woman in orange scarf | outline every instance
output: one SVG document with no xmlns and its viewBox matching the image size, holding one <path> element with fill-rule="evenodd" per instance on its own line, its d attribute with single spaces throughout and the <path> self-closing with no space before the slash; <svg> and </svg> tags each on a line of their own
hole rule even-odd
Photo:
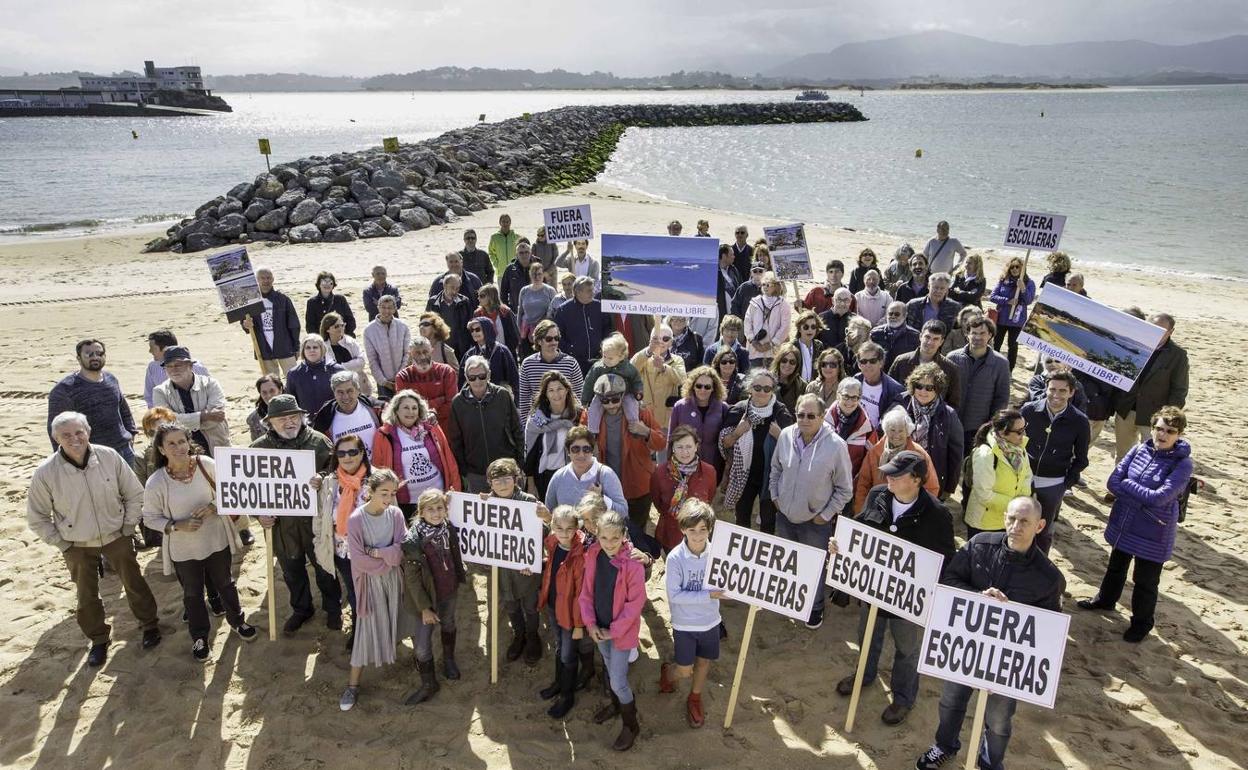
<svg viewBox="0 0 1248 770">
<path fill-rule="evenodd" d="M 346 587 L 346 595 L 352 611 L 352 629 L 347 639 L 346 648 L 350 652 L 354 641 L 354 628 L 356 601 L 350 561 L 347 550 L 347 520 L 351 513 L 365 502 L 365 480 L 372 473 L 367 451 L 361 438 L 353 433 L 340 437 L 333 447 L 334 451 L 328 468 L 318 490 L 318 515 L 313 520 L 314 545 L 317 562 L 322 565 L 334 564 Z"/>
</svg>

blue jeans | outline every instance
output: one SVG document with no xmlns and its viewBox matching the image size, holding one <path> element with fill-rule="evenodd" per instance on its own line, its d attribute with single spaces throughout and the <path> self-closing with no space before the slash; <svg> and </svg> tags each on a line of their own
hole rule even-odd
<svg viewBox="0 0 1248 770">
<path fill-rule="evenodd" d="M 1033 493 L 1040 505 L 1042 516 L 1046 523 L 1045 528 L 1036 535 L 1036 543 L 1045 554 L 1049 553 L 1053 539 L 1055 523 L 1057 519 L 1067 486 L 1063 483 L 1052 486 L 1033 489 Z"/>
<path fill-rule="evenodd" d="M 978 766 L 984 770 L 1004 770 L 1003 760 L 1011 733 L 1011 720 L 1016 707 L 1016 700 L 990 693 L 987 700 L 982 740 L 978 752 Z M 936 745 L 949 754 L 956 754 L 961 746 L 959 735 L 970 699 L 975 690 L 969 686 L 952 682 L 945 682 L 939 704 L 939 722 L 936 734 Z"/>
<path fill-rule="evenodd" d="M 893 694 L 893 702 L 898 705 L 913 706 L 918 693 L 919 677 L 917 669 L 922 639 L 922 628 L 904 619 L 896 617 L 885 617 L 883 613 L 878 613 L 863 676 L 864 685 L 875 680 L 878 672 L 878 664 L 884 642 L 885 630 L 891 631 L 895 653 L 890 678 L 890 684 Z M 858 632 L 860 643 L 864 635 L 870 607 L 864 604 L 861 609 Z"/>
<path fill-rule="evenodd" d="M 132 445 L 128 443 L 118 449 L 118 452 L 132 470 L 136 463 L 136 457 L 133 450 Z"/>
<path fill-rule="evenodd" d="M 611 688 L 621 704 L 633 703 L 634 697 L 628 682 L 629 658 L 631 651 L 616 648 L 612 641 L 598 642 L 598 648 L 603 659 Z"/>
<path fill-rule="evenodd" d="M 834 528 L 834 523 L 816 523 L 814 519 L 801 523 L 792 523 L 783 512 L 778 511 L 775 520 L 775 534 L 785 539 L 825 550 Z M 812 613 L 821 613 L 824 607 L 826 560 L 821 570 L 816 588 L 814 602 L 812 606 Z"/>
<path fill-rule="evenodd" d="M 556 613 L 554 607 L 548 607 L 548 621 L 554 637 L 554 646 L 557 657 L 564 665 L 570 665 L 576 660 L 577 652 L 576 642 L 572 637 L 573 631 L 559 626 Z"/>
<path fill-rule="evenodd" d="M 454 634 L 456 630 L 455 621 L 455 615 L 457 603 L 457 593 L 453 593 L 449 598 L 435 600 L 436 605 L 435 610 L 440 622 L 433 625 L 426 625 L 418 613 L 417 618 L 417 629 L 413 641 L 417 660 L 423 662 L 432 661 L 434 656 L 433 647 L 433 635 L 435 629 L 439 629 L 444 638 L 447 634 Z"/>
</svg>

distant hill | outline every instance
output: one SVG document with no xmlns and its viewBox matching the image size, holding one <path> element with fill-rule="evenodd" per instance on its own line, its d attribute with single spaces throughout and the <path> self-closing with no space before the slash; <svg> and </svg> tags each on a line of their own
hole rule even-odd
<svg viewBox="0 0 1248 770">
<path fill-rule="evenodd" d="M 299 73 L 258 73 L 242 75 L 205 75 L 205 88 L 229 92 L 289 92 L 318 91 L 353 91 L 361 89 L 364 78 L 345 76 L 324 76 Z"/>
<path fill-rule="evenodd" d="M 847 81 L 900 80 L 927 76 L 946 80 L 1026 78 L 1036 80 L 1053 78 L 1080 79 L 1135 78 L 1163 72 L 1190 72 L 1219 75 L 1248 75 L 1248 35 L 1239 35 L 1195 44 L 1174 46 L 1137 41 L 1088 42 L 1044 45 L 1021 45 L 995 42 L 947 31 L 932 31 L 873 41 L 845 44 L 830 52 L 800 56 L 763 73 L 771 77 Z"/>
<path fill-rule="evenodd" d="M 719 72 L 693 71 L 650 77 L 620 77 L 608 72 L 576 73 L 558 69 L 547 72 L 524 70 L 485 68 L 442 67 L 399 74 L 385 74 L 366 79 L 362 86 L 368 90 L 534 90 L 575 89 L 635 89 L 748 88 L 755 86 L 747 79 Z"/>
</svg>

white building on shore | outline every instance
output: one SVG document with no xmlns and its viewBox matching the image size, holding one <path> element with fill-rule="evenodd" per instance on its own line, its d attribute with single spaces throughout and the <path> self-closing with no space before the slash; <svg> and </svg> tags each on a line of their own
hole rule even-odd
<svg viewBox="0 0 1248 770">
<path fill-rule="evenodd" d="M 163 67 L 156 68 L 153 61 L 144 61 L 144 75 L 112 77 L 99 76 L 79 77 L 81 90 L 116 92 L 124 95 L 121 100 L 125 101 L 144 102 L 153 91 L 162 90 L 196 92 L 208 95 L 209 93 L 204 87 L 201 68 L 197 66 Z"/>
</svg>

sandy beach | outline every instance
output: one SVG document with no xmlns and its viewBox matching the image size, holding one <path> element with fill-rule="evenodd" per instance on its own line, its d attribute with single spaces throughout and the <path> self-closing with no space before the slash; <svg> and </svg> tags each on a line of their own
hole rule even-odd
<svg viewBox="0 0 1248 770">
<path fill-rule="evenodd" d="M 74 590 L 61 556 L 28 531 L 24 498 L 32 470 L 48 454 L 46 394 L 55 381 L 75 368 L 74 341 L 91 335 L 108 343 L 108 370 L 118 377 L 138 418 L 149 331 L 170 327 L 225 388 L 234 443 L 244 443 L 257 373 L 247 336 L 224 322 L 203 256 L 139 253 L 159 231 L 0 244 L 0 317 L 10 332 L 0 347 L 0 539 L 0 584 L 7 600 L 0 606 L 0 766 L 15 768 L 339 768 L 466 768 L 587 766 L 908 768 L 933 739 L 940 682 L 924 677 L 917 706 L 902 727 L 887 727 L 877 718 L 887 701 L 881 681 L 864 692 L 854 733 L 844 734 L 847 700 L 835 694 L 835 683 L 855 666 L 857 610 L 831 607 L 823 628 L 813 632 L 777 615 L 759 612 L 732 730 L 721 729 L 747 607 L 726 604 L 724 614 L 731 636 L 707 686 L 707 727 L 693 732 L 684 724 L 684 696 L 658 694 L 658 661 L 672 653 L 661 567 L 653 570 L 642 630 L 641 659 L 631 668 L 642 724 L 642 738 L 629 756 L 609 750 L 618 725 L 596 726 L 589 719 L 601 696 L 583 693 L 566 724 L 549 719 L 535 692 L 550 682 L 550 652 L 536 668 L 502 662 L 499 684 L 488 684 L 486 574 L 477 570 L 459 608 L 461 681 L 446 684 L 430 703 L 408 709 L 400 701 L 417 679 L 408 643 L 393 668 L 365 671 L 358 707 L 343 715 L 336 704 L 349 670 L 342 637 L 317 617 L 294 638 L 268 642 L 262 546 L 236 559 L 242 604 L 263 638 L 247 646 L 216 623 L 210 664 L 192 662 L 176 579 L 164 577 L 155 551 L 139 554 L 159 603 L 164 643 L 145 653 L 114 574 L 100 584 L 114 632 L 109 661 L 99 670 L 84 667 L 87 644 L 73 619 Z M 1138 646 L 1121 642 L 1126 615 L 1079 612 L 1073 600 L 1092 595 L 1107 563 L 1103 533 L 1109 507 L 1098 500 L 1112 464 L 1112 429 L 1092 448 L 1086 487 L 1067 500 L 1055 536 L 1054 559 L 1067 577 L 1071 629 L 1055 710 L 1020 705 L 1014 721 L 1009 768 L 1243 768 L 1248 754 L 1248 552 L 1236 501 L 1248 497 L 1248 400 L 1242 379 L 1248 370 L 1248 284 L 1082 265 L 1090 295 L 1108 304 L 1171 312 L 1178 320 L 1174 338 L 1191 356 L 1188 434 L 1205 492 L 1194 499 L 1162 579 L 1156 632 Z M 475 226 L 484 243 L 505 210 L 523 235 L 533 235 L 545 206 L 590 203 L 600 232 L 662 234 L 669 220 L 709 219 L 712 234 L 726 239 L 743 222 L 757 238 L 763 226 L 785 222 L 674 204 L 604 186 L 586 185 L 564 193 L 513 200 L 450 225 L 356 243 L 251 248 L 253 264 L 268 266 L 301 313 L 318 270 L 331 269 L 359 317 L 366 319 L 359 298 L 373 264 L 384 264 L 411 308 L 421 304 L 446 252 L 461 248 L 462 229 Z M 871 245 L 885 262 L 901 239 L 840 229 L 806 228 L 816 275 L 832 256 L 851 266 L 860 248 Z M 920 249 L 930 236 L 929 223 L 917 221 L 904 238 Z M 985 252 L 990 278 L 1000 272 L 1001 254 Z M 288 612 L 279 572 L 277 591 L 279 624 Z M 1015 371 L 1014 397 L 1023 393 L 1024 365 Z M 1031 274 L 1037 279 L 1046 271 L 1033 259 Z M 880 668 L 891 667 L 891 641 Z"/>
</svg>

